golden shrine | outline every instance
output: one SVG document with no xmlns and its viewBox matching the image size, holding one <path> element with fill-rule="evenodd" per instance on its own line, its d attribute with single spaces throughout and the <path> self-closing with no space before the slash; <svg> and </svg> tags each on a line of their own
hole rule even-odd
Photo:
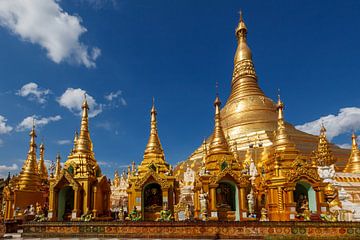
<svg viewBox="0 0 360 240">
<path fill-rule="evenodd" d="M 299 131 L 284 119 L 284 104 L 279 95 L 277 103 L 268 98 L 259 87 L 251 51 L 247 43 L 247 28 L 241 14 L 238 26 L 235 31 L 238 44 L 234 59 L 234 69 L 231 84 L 231 93 L 224 107 L 220 110 L 218 96 L 215 102 L 215 128 L 213 133 L 188 159 L 175 167 L 174 174 L 179 181 L 184 181 L 184 175 L 189 171 L 195 172 L 196 179 L 191 183 L 194 187 L 194 200 L 193 206 L 195 219 L 226 220 L 252 220 L 257 219 L 263 221 L 315 220 L 336 215 L 338 220 L 346 218 L 339 215 L 339 211 L 348 214 L 345 209 L 339 210 L 342 206 L 338 199 L 345 195 L 348 202 L 360 202 L 359 187 L 360 177 L 358 170 L 360 166 L 359 151 L 353 136 L 353 149 L 350 158 L 347 163 L 348 151 L 328 142 L 326 136 L 326 130 L 323 125 L 319 137 Z M 348 191 L 356 195 L 358 200 L 353 199 L 349 201 Z M 349 203 L 353 210 L 358 207 Z M 183 208 L 175 208 L 182 212 Z M 343 193 L 337 193 L 341 188 Z"/>
<path fill-rule="evenodd" d="M 139 216 L 143 220 L 155 220 L 160 219 L 160 212 L 164 209 L 173 211 L 174 195 L 175 195 L 174 190 L 175 178 L 172 174 L 172 167 L 165 160 L 164 152 L 161 145 L 157 129 L 157 113 L 155 107 L 154 100 L 151 111 L 150 136 L 144 152 L 143 160 L 140 165 L 136 168 L 134 162 L 133 165 L 132 171 L 128 179 L 128 206 L 129 212 L 133 210 L 140 212 Z"/>
<path fill-rule="evenodd" d="M 85 96 L 82 106 L 82 114 L 80 130 L 79 134 L 75 132 L 74 144 L 73 148 L 63 168 L 61 167 L 59 154 L 57 157 L 55 174 L 50 176 L 49 207 L 48 219 L 60 221 L 71 220 L 80 220 L 80 217 L 86 218 L 99 219 L 109 216 L 110 200 L 110 184 L 105 176 L 101 174 L 101 170 L 94 156 L 93 145 L 90 136 L 88 126 L 88 113 L 89 107 Z"/>
<path fill-rule="evenodd" d="M 36 150 L 37 146 L 35 141 L 36 135 L 34 123 L 30 135 L 30 144 L 28 154 L 21 171 L 18 176 L 13 176 L 4 188 L 3 192 L 4 212 L 4 220 L 19 219 L 24 219 L 26 213 L 33 217 L 35 216 L 35 207 L 40 205 L 43 206 L 48 200 L 48 176 L 44 161 L 44 144 L 40 144 L 40 158 L 39 163 L 37 163 Z"/>
</svg>

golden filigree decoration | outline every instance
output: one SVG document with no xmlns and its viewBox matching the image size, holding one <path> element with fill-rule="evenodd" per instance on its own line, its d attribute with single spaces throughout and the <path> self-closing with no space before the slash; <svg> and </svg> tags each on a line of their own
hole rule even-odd
<svg viewBox="0 0 360 240">
<path fill-rule="evenodd" d="M 293 183 L 300 179 L 301 178 L 305 178 L 312 182 L 318 182 L 322 181 L 318 174 L 316 169 L 312 167 L 310 162 L 298 156 L 293 162 L 291 165 L 291 169 L 286 175 L 287 178 L 289 183 Z"/>
</svg>

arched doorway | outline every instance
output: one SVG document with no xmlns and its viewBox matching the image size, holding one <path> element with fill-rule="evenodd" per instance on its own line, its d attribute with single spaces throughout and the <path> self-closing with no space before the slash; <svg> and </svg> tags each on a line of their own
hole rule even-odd
<svg viewBox="0 0 360 240">
<path fill-rule="evenodd" d="M 296 211 L 299 213 L 303 213 L 306 209 L 312 211 L 310 212 L 315 212 L 317 211 L 316 198 L 316 194 L 314 190 L 310 184 L 307 182 L 301 181 L 296 184 L 294 194 L 294 201 L 296 204 Z"/>
<path fill-rule="evenodd" d="M 74 191 L 71 186 L 67 186 L 61 189 L 60 190 L 58 196 L 58 211 L 57 220 L 60 221 L 69 221 L 71 218 L 72 211 L 74 207 Z"/>
<path fill-rule="evenodd" d="M 240 220 L 239 207 L 238 190 L 236 186 L 233 182 L 227 181 L 221 181 L 216 189 L 216 206 L 218 210 L 219 215 L 218 216 L 219 220 L 233 220 L 238 221 Z"/>
<path fill-rule="evenodd" d="M 150 183 L 144 187 L 143 193 L 143 197 L 144 201 L 143 202 L 144 220 L 155 220 L 158 218 L 157 213 L 161 211 L 163 206 L 162 191 L 161 186 L 157 183 Z"/>
</svg>

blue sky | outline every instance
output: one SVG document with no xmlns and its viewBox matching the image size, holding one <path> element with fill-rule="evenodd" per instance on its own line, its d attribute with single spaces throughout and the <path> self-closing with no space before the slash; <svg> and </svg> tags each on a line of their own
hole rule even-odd
<svg viewBox="0 0 360 240">
<path fill-rule="evenodd" d="M 31 5 L 19 0 L 2 0 L 0 4 L 0 76 L 1 80 L 0 97 L 0 175 L 6 175 L 7 171 L 19 172 L 28 150 L 28 127 L 34 114 L 37 122 L 38 144 L 43 137 L 46 149 L 45 158 L 52 161 L 59 151 L 64 161 L 70 151 L 75 130 L 79 129 L 78 101 L 84 91 L 89 95 L 94 117 L 90 119 L 90 129 L 96 157 L 104 173 L 111 177 L 115 169 L 119 169 L 133 161 L 140 163 L 149 133 L 149 113 L 154 95 L 158 112 L 158 126 L 160 137 L 168 162 L 174 164 L 187 158 L 192 152 L 213 129 L 213 101 L 215 93 L 215 81 L 219 82 L 220 96 L 224 103 L 229 94 L 236 42 L 234 31 L 239 19 L 238 11 L 242 9 L 248 29 L 248 42 L 251 48 L 260 86 L 268 96 L 274 99 L 279 87 L 286 106 L 286 119 L 303 130 L 316 134 L 320 122 L 324 121 L 333 142 L 339 144 L 349 144 L 351 131 L 360 129 L 359 89 L 360 61 L 360 1 L 354 1 L 182 1 L 170 0 L 158 1 L 114 0 L 48 1 L 32 0 Z"/>
</svg>

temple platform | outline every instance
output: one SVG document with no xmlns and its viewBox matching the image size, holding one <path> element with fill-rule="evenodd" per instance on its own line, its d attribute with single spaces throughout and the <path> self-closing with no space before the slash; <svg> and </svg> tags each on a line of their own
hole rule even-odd
<svg viewBox="0 0 360 240">
<path fill-rule="evenodd" d="M 41 223 L 33 222 L 26 223 L 22 225 L 23 230 L 22 237 L 27 238 L 122 238 L 148 238 L 199 239 L 302 239 L 324 239 L 328 240 L 333 239 L 360 239 L 360 223 L 354 222 L 213 222 L 210 221 L 206 222 L 45 222 Z"/>
</svg>

